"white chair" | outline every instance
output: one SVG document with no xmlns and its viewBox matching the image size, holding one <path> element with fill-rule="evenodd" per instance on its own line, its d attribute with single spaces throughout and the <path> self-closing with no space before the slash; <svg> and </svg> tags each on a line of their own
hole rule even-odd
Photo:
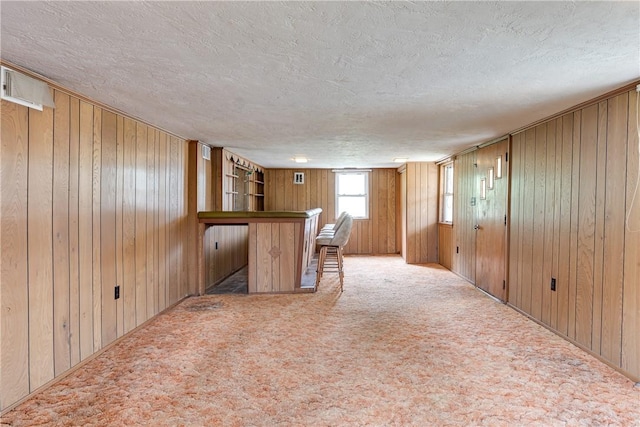
<svg viewBox="0 0 640 427">
<path fill-rule="evenodd" d="M 336 220 L 336 223 L 332 224 L 331 223 L 327 224 L 326 224 L 322 227 L 321 232 L 328 231 L 333 231 L 337 226 L 338 228 L 344 219 L 348 214 L 346 211 L 342 211 L 344 212 L 341 212 Z"/>
<path fill-rule="evenodd" d="M 338 272 L 340 281 L 341 293 L 343 290 L 343 281 L 344 277 L 343 266 L 343 248 L 348 242 L 353 224 L 353 218 L 347 214 L 339 225 L 330 233 L 320 233 L 316 238 L 316 243 L 321 246 L 319 254 L 316 278 L 316 288 L 317 288 L 324 272 Z"/>
</svg>

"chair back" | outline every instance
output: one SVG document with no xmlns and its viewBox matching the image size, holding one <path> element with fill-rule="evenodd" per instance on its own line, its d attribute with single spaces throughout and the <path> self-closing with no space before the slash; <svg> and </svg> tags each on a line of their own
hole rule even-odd
<svg viewBox="0 0 640 427">
<path fill-rule="evenodd" d="M 335 224 L 334 225 L 333 229 L 335 230 L 341 226 L 347 216 L 351 216 L 345 211 L 343 211 L 338 217 Z"/>
<path fill-rule="evenodd" d="M 335 246 L 342 247 L 346 245 L 349 239 L 353 224 L 353 219 L 351 215 L 346 215 L 340 225 L 335 231 L 334 235 L 330 243 L 330 246 Z"/>
</svg>

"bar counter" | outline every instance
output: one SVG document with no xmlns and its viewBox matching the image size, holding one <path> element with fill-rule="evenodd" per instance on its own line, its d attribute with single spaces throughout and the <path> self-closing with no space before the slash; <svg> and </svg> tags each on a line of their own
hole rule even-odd
<svg viewBox="0 0 640 427">
<path fill-rule="evenodd" d="M 303 282 L 303 278 L 313 258 L 315 250 L 315 237 L 318 231 L 318 220 L 322 209 L 317 208 L 305 211 L 203 211 L 198 213 L 199 228 L 198 237 L 198 287 L 200 296 L 205 293 L 204 238 L 207 227 L 217 225 L 238 225 L 247 224 L 249 228 L 248 263 L 248 293 L 274 293 L 315 292 L 315 280 Z"/>
</svg>

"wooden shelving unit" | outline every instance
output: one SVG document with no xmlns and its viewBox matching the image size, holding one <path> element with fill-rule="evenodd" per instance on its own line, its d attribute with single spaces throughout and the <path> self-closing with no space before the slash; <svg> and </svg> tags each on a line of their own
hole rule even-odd
<svg viewBox="0 0 640 427">
<path fill-rule="evenodd" d="M 263 168 L 223 149 L 221 151 L 221 163 L 222 192 L 223 196 L 222 209 L 230 211 L 264 211 L 264 172 Z"/>
</svg>

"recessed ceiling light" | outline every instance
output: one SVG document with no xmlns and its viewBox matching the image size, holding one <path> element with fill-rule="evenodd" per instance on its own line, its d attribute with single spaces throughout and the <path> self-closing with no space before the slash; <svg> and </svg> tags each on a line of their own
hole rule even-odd
<svg viewBox="0 0 640 427">
<path fill-rule="evenodd" d="M 401 158 L 395 158 L 394 157 L 393 162 L 398 163 L 404 163 L 408 161 L 408 158 L 404 157 L 399 157 Z"/>
<path fill-rule="evenodd" d="M 305 157 L 297 157 L 299 156 L 293 158 L 293 160 L 297 163 L 307 163 L 308 161 L 309 160 Z"/>
</svg>

